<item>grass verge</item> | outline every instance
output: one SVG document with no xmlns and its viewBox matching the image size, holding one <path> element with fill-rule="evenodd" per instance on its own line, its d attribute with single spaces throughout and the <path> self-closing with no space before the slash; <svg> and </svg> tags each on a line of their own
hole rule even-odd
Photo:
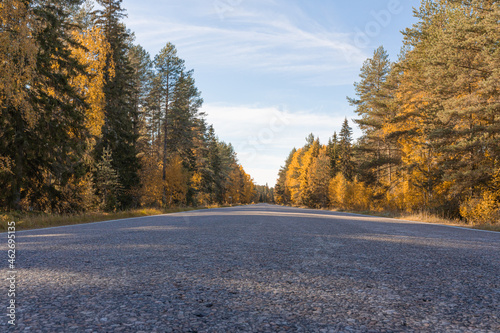
<svg viewBox="0 0 500 333">
<path fill-rule="evenodd" d="M 469 224 L 465 222 L 458 219 L 451 219 L 440 217 L 440 216 L 424 212 L 411 214 L 386 211 L 376 212 L 378 211 L 344 211 L 346 212 L 372 216 L 391 218 L 410 221 L 427 223 L 448 225 L 461 227 L 466 228 L 483 230 L 494 231 L 500 232 L 500 224 Z"/>
<path fill-rule="evenodd" d="M 109 213 L 105 212 L 94 212 L 82 214 L 65 214 L 61 215 L 37 213 L 25 213 L 18 212 L 0 213 L 0 232 L 7 230 L 7 223 L 11 221 L 16 221 L 16 230 L 24 230 L 44 228 L 68 225 L 72 225 L 121 219 L 156 215 L 212 208 L 216 206 L 209 207 L 181 207 L 165 209 L 145 208 L 130 210 Z"/>
</svg>

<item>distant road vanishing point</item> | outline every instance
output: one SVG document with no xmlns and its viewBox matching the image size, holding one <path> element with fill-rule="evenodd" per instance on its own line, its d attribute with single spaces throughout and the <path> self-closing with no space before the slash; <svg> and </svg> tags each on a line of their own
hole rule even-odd
<svg viewBox="0 0 500 333">
<path fill-rule="evenodd" d="M 239 207 L 214 209 L 72 226 L 17 232 L 17 326 L 9 328 L 6 314 L 0 325 L 0 331 L 63 332 L 376 332 L 384 331 L 445 332 L 500 332 L 500 233 L 496 233 L 342 213 L 258 204 Z M 1 234 L 1 250 L 7 254 L 7 235 Z M 0 298 L 4 307 L 8 304 L 5 288 Z M 3 277 L 7 272 L 6 265 L 1 265 Z"/>
</svg>

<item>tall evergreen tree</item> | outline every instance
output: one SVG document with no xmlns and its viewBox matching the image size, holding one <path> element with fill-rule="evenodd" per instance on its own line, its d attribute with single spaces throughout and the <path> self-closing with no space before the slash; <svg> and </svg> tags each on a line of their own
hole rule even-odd
<svg viewBox="0 0 500 333">
<path fill-rule="evenodd" d="M 148 98 L 151 86 L 151 82 L 153 74 L 152 69 L 152 62 L 149 54 L 141 45 L 132 45 L 129 50 L 128 55 L 131 66 L 133 69 L 133 84 L 134 88 L 131 100 L 134 106 L 135 112 L 132 114 L 137 118 L 133 119 L 134 131 L 138 136 L 136 149 L 140 157 L 149 152 L 149 143 L 151 139 L 149 135 L 148 120 L 149 115 L 147 110 Z"/>
<path fill-rule="evenodd" d="M 339 136 L 339 170 L 348 181 L 352 180 L 354 175 L 353 150 L 352 147 L 352 129 L 349 125 L 347 118 L 346 118 L 343 123 Z"/>
<path fill-rule="evenodd" d="M 168 154 L 169 148 L 168 144 L 169 128 L 169 121 L 171 110 L 171 106 L 174 100 L 174 91 L 181 75 L 184 71 L 184 61 L 177 56 L 177 51 L 174 45 L 168 42 L 167 44 L 154 59 L 154 64 L 156 71 L 156 78 L 155 82 L 157 85 L 155 91 L 158 95 L 158 106 L 161 110 L 159 113 L 162 120 L 163 152 L 162 160 L 163 164 L 162 177 L 165 182 L 167 175 Z M 166 205 L 167 199 L 165 195 L 162 202 Z"/>
<path fill-rule="evenodd" d="M 170 126 L 168 138 L 170 151 L 178 152 L 183 159 L 186 165 L 190 170 L 194 169 L 195 164 L 193 152 L 194 145 L 194 141 L 200 129 L 198 125 L 197 119 L 199 119 L 199 110 L 203 101 L 200 96 L 200 92 L 196 88 L 192 70 L 181 74 L 173 90 L 173 98 L 170 112 L 168 117 Z"/>
<path fill-rule="evenodd" d="M 281 167 L 279 171 L 278 176 L 274 190 L 274 194 L 276 203 L 281 204 L 290 204 L 290 194 L 287 188 L 286 176 L 293 157 L 297 150 L 294 147 L 285 161 L 285 165 Z"/>
<path fill-rule="evenodd" d="M 101 208 L 107 211 L 117 210 L 120 204 L 118 199 L 121 188 L 118 175 L 112 165 L 112 155 L 110 149 L 104 149 L 101 160 L 96 164 L 96 189 L 101 202 Z"/>
<path fill-rule="evenodd" d="M 208 151 L 207 162 L 209 166 L 209 172 L 210 173 L 206 174 L 209 192 L 211 195 L 211 202 L 219 203 L 223 202 L 224 181 L 223 172 L 223 162 L 220 153 L 218 141 L 214 131 L 213 126 L 209 126 L 206 136 L 206 139 Z"/>
<path fill-rule="evenodd" d="M 83 67 L 72 57 L 70 46 L 77 47 L 70 32 L 73 28 L 70 21 L 68 8 L 77 1 L 32 1 L 8 2 L 2 5 L 2 14 L 14 14 L 2 21 L 2 39 L 6 38 L 10 40 L 10 45 L 1 43 L 9 59 L 3 63 L 3 70 L 15 70 L 12 77 L 3 77 L 6 73 L 2 73 L 2 98 L 6 98 L 2 105 L 2 156 L 12 164 L 12 176 L 5 187 L 9 192 L 8 200 L 12 209 L 28 208 L 56 212 L 72 208 L 61 204 L 69 187 L 81 176 L 80 159 L 84 150 L 85 135 L 84 118 L 85 104 L 82 98 L 70 84 L 71 79 L 83 71 Z M 23 32 L 16 35 L 15 31 Z"/>
<path fill-rule="evenodd" d="M 355 89 L 358 99 L 348 98 L 350 104 L 356 107 L 355 111 L 361 118 L 355 120 L 365 135 L 361 138 L 359 148 L 363 155 L 363 163 L 359 166 L 363 169 L 366 181 L 380 185 L 384 176 L 388 172 L 384 172 L 383 167 L 392 163 L 390 157 L 393 144 L 386 137 L 381 128 L 394 117 L 394 113 L 391 108 L 392 92 L 387 85 L 387 79 L 391 70 L 391 66 L 388 55 L 384 48 L 381 46 L 375 50 L 372 58 L 366 60 L 361 69 L 360 78 L 360 82 L 355 83 Z"/>
<path fill-rule="evenodd" d="M 339 168 L 339 143 L 338 139 L 337 134 L 338 133 L 334 132 L 333 136 L 329 139 L 327 147 L 327 154 L 329 159 L 330 165 L 330 177 L 333 178 L 340 171 Z"/>
<path fill-rule="evenodd" d="M 95 12 L 95 19 L 94 24 L 102 28 L 111 49 L 110 55 L 106 61 L 105 74 L 105 85 L 104 90 L 106 102 L 105 107 L 105 121 L 102 138 L 95 149 L 98 156 L 106 146 L 112 151 L 113 168 L 118 172 L 120 184 L 124 187 L 119 199 L 123 207 L 129 207 L 138 203 L 133 195 L 134 190 L 139 184 L 139 178 L 138 174 L 139 166 L 136 143 L 139 135 L 135 122 L 138 118 L 136 106 L 134 102 L 135 87 L 134 82 L 134 70 L 131 65 L 128 55 L 130 42 L 130 36 L 121 20 L 126 16 L 121 6 L 121 0 L 96 0 L 103 8 Z"/>
</svg>

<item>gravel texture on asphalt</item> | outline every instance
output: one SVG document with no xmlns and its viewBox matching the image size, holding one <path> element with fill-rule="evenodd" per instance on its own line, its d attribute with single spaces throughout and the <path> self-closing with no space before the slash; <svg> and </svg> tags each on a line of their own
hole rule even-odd
<svg viewBox="0 0 500 333">
<path fill-rule="evenodd" d="M 37 332 L 404 332 L 500 332 L 500 233 L 495 233 L 349 214 L 259 204 L 250 206 L 206 210 L 108 222 L 17 232 L 17 279 L 16 283 L 17 325 L 9 328 L 6 310 L 0 325 L 0 331 Z M 3 254 L 2 277 L 7 275 L 7 237 L 5 233 L 0 235 Z M 5 310 L 9 301 L 5 281 L 0 300 Z"/>
</svg>

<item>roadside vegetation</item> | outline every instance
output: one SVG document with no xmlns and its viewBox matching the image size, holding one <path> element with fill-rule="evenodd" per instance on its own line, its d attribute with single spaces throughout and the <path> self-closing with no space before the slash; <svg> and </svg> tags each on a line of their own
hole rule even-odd
<svg viewBox="0 0 500 333">
<path fill-rule="evenodd" d="M 447 218 L 441 217 L 437 215 L 426 212 L 407 213 L 401 212 L 396 212 L 384 211 L 380 212 L 372 211 L 346 211 L 359 214 L 391 218 L 410 221 L 437 224 L 449 225 L 467 228 L 494 231 L 500 232 L 500 224 L 482 223 L 470 223 L 462 219 L 456 218 Z"/>
<path fill-rule="evenodd" d="M 404 46 L 397 62 L 391 62 L 387 53 L 382 46 L 375 50 L 372 57 L 366 60 L 360 71 L 359 82 L 354 83 L 356 96 L 348 99 L 358 116 L 354 121 L 364 134 L 354 142 L 349 121 L 345 119 L 340 132 L 334 133 L 325 145 L 311 134 L 302 148 L 292 150 L 280 171 L 275 190 L 276 203 L 321 208 L 333 207 L 347 211 L 397 212 L 396 217 L 427 221 L 456 223 L 498 231 L 500 223 L 500 70 L 499 28 L 500 8 L 497 2 L 473 0 L 467 1 L 423 0 L 419 10 L 414 11 L 419 22 L 403 32 Z"/>
<path fill-rule="evenodd" d="M 178 55 L 176 47 L 166 40 L 162 49 L 153 57 L 134 40 L 134 35 L 123 22 L 126 12 L 121 6 L 121 0 L 106 0 L 86 1 L 65 0 L 61 1 L 11 0 L 0 4 L 0 140 L 0 214 L 7 219 L 19 219 L 19 228 L 144 215 L 175 210 L 179 207 L 192 207 L 255 202 L 272 191 L 267 187 L 258 189 L 239 163 L 232 145 L 219 140 L 212 125 L 208 124 L 201 108 L 203 100 L 195 82 L 195 74 Z M 143 207 L 162 207 L 156 210 Z"/>
<path fill-rule="evenodd" d="M 83 224 L 88 223 L 123 219 L 167 214 L 190 211 L 216 208 L 236 206 L 234 205 L 218 205 L 214 205 L 195 207 L 175 207 L 163 209 L 157 208 L 144 208 L 113 212 L 91 212 L 79 214 L 55 214 L 18 212 L 0 213 L 0 232 L 7 231 L 7 223 L 12 221 L 16 222 L 16 230 L 21 230 L 36 229 L 69 225 Z"/>
</svg>

